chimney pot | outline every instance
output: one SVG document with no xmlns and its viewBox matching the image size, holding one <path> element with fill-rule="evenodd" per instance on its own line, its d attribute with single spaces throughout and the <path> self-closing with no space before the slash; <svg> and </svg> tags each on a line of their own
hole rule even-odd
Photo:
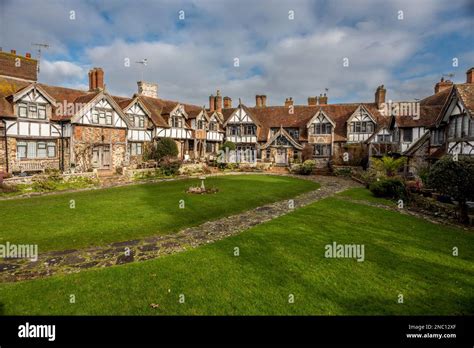
<svg viewBox="0 0 474 348">
<path fill-rule="evenodd" d="M 444 80 L 444 78 L 443 76 L 437 84 L 436 84 L 434 89 L 435 93 L 435 94 L 440 92 L 445 89 L 451 87 L 453 84 L 453 82 L 449 80 Z"/>
<path fill-rule="evenodd" d="M 292 97 L 288 97 L 290 98 L 286 98 L 285 103 L 285 107 L 289 107 L 293 105 L 293 102 Z"/>
<path fill-rule="evenodd" d="M 260 95 L 256 95 L 256 107 L 261 107 L 262 105 L 262 99 Z"/>
<path fill-rule="evenodd" d="M 318 104 L 321 105 L 326 105 L 328 102 L 328 96 L 327 98 L 326 94 L 325 92 L 323 97 L 323 94 L 320 94 L 320 96 L 318 100 Z"/>
<path fill-rule="evenodd" d="M 261 105 L 262 107 L 266 107 L 266 103 L 267 97 L 266 95 L 262 95 L 260 96 L 261 100 Z"/>
<path fill-rule="evenodd" d="M 27 57 L 25 58 L 31 58 L 31 53 L 27 52 L 25 56 Z"/>
<path fill-rule="evenodd" d="M 16 50 L 11 49 L 11 54 L 17 55 L 16 54 Z"/>
</svg>

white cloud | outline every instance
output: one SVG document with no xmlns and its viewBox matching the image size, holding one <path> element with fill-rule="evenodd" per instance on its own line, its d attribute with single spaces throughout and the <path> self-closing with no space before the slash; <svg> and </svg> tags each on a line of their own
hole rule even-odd
<svg viewBox="0 0 474 348">
<path fill-rule="evenodd" d="M 440 62 L 439 52 L 427 48 L 432 41 L 451 33 L 458 33 L 467 43 L 472 35 L 472 18 L 458 18 L 448 15 L 466 8 L 467 1 L 450 2 L 449 8 L 444 1 L 428 0 L 398 0 L 383 2 L 370 0 L 346 1 L 254 1 L 248 0 L 134 1 L 133 5 L 124 1 L 91 2 L 54 0 L 43 2 L 21 0 L 2 3 L 0 38 L 3 47 L 31 51 L 30 42 L 48 42 L 52 46 L 46 53 L 41 79 L 50 83 L 84 86 L 87 82 L 87 69 L 93 66 L 103 66 L 108 89 L 117 94 L 130 95 L 136 91 L 136 81 L 140 79 L 142 73 L 135 61 L 147 58 L 149 62 L 143 73 L 145 79 L 159 83 L 161 96 L 202 105 L 217 88 L 237 101 L 240 96 L 248 105 L 254 104 L 254 95 L 266 93 L 271 104 L 282 104 L 286 96 L 291 96 L 299 103 L 306 103 L 307 96 L 319 94 L 329 87 L 329 101 L 371 101 L 377 85 L 386 84 L 389 96 L 424 96 L 447 67 L 434 66 Z M 471 65 L 467 46 L 455 49 L 463 67 Z M 179 21 L 177 12 L 183 8 L 187 19 Z M 349 58 L 350 66 L 343 69 L 342 62 L 343 57 Z M 288 10 L 295 11 L 295 20 L 288 20 Z M 233 67 L 234 57 L 240 58 L 240 68 Z M 402 21 L 396 18 L 400 9 L 405 13 Z M 70 11 L 75 11 L 76 21 L 69 20 Z M 124 58 L 129 58 L 132 66 L 124 67 Z M 60 57 L 54 63 L 52 57 Z"/>
</svg>

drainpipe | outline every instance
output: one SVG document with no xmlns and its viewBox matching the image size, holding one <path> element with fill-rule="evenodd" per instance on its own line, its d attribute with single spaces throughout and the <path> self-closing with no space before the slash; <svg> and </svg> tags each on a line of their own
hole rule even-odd
<svg viewBox="0 0 474 348">
<path fill-rule="evenodd" d="M 9 156 L 8 158 L 9 153 L 8 149 L 7 132 L 6 124 L 5 120 L 2 120 L 3 125 L 4 123 L 5 135 L 5 149 L 6 165 L 6 169 L 7 175 L 9 172 Z"/>
<path fill-rule="evenodd" d="M 64 172 L 64 121 L 60 121 L 61 127 L 61 139 L 60 137 L 61 143 L 61 153 L 60 168 L 61 172 Z"/>
</svg>

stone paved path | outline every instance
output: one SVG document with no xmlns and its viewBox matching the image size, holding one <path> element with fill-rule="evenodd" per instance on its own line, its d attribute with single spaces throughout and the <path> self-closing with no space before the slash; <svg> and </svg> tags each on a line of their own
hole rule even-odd
<svg viewBox="0 0 474 348">
<path fill-rule="evenodd" d="M 284 200 L 255 208 L 241 213 L 205 223 L 198 226 L 187 228 L 176 233 L 165 235 L 153 236 L 141 239 L 113 243 L 105 246 L 75 250 L 53 251 L 40 254 L 37 262 L 21 259 L 10 259 L 0 260 L 0 282 L 11 282 L 45 277 L 57 274 L 77 273 L 84 269 L 105 267 L 132 262 L 147 260 L 197 247 L 204 244 L 211 243 L 229 236 L 235 235 L 254 226 L 291 212 L 289 200 Z M 314 180 L 322 185 L 319 189 L 305 193 L 293 198 L 294 209 L 307 205 L 352 187 L 361 186 L 353 181 L 345 178 L 324 176 L 312 176 L 305 179 Z"/>
</svg>

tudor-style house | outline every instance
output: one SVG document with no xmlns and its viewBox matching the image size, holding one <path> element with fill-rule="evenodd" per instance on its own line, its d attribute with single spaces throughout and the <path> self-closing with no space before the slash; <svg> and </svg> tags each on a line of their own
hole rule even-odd
<svg viewBox="0 0 474 348">
<path fill-rule="evenodd" d="M 360 159 L 387 154 L 409 157 L 408 171 L 416 172 L 416 168 L 436 160 L 445 154 L 474 155 L 474 68 L 468 70 L 466 83 L 458 84 L 442 80 L 436 84 L 434 94 L 416 102 L 386 103 L 386 90 L 383 85 L 376 88 L 374 102 L 329 104 L 327 95 L 309 97 L 307 105 L 296 105 L 290 96 L 281 106 L 268 106 L 266 95 L 256 95 L 255 106 L 248 106 L 240 101 L 234 108 L 230 97 L 223 97 L 219 91 L 209 97 L 209 108 L 158 98 L 158 84 L 138 81 L 138 92 L 131 97 L 114 96 L 107 91 L 104 81 L 104 71 L 100 68 L 92 68 L 89 73 L 89 90 L 81 90 L 43 84 L 37 81 L 37 61 L 28 54 L 21 56 L 14 51 L 0 53 L 0 172 L 16 173 L 44 171 L 49 168 L 65 171 L 94 171 L 115 172 L 120 168 L 141 166 L 147 148 L 164 137 L 171 138 L 177 143 L 180 159 L 187 161 L 204 161 L 216 158 L 222 142 L 227 141 L 235 142 L 239 155 L 230 161 L 251 162 L 260 161 L 286 166 L 298 159 L 309 149 L 320 168 L 329 167 L 330 163 L 361 165 Z M 394 112 L 398 104 L 417 105 L 406 113 Z"/>
<path fill-rule="evenodd" d="M 370 155 L 379 155 L 385 153 L 407 156 L 408 160 L 407 172 L 416 173 L 419 168 L 425 167 L 445 155 L 474 156 L 474 120 L 473 116 L 474 104 L 474 67 L 466 71 L 466 83 L 458 84 L 442 79 L 435 85 L 434 94 L 419 101 L 419 109 L 414 113 L 410 113 L 394 116 L 391 120 L 390 125 L 386 130 L 388 137 L 386 143 L 385 151 L 378 152 L 374 151 Z M 383 144 L 373 137 L 368 149 L 373 149 Z"/>
<path fill-rule="evenodd" d="M 308 97 L 308 105 L 294 105 L 292 98 L 287 98 L 283 106 L 266 106 L 266 95 L 256 95 L 256 107 L 248 107 L 241 103 L 235 108 L 224 108 L 223 111 L 226 134 L 225 140 L 235 142 L 238 150 L 248 150 L 255 151 L 258 160 L 270 162 L 285 166 L 300 157 L 305 146 L 311 146 L 314 157 L 320 166 L 324 167 L 332 160 L 339 162 L 343 162 L 343 154 L 347 152 L 351 153 L 351 149 L 347 149 L 345 145 L 350 144 L 362 147 L 364 143 L 374 132 L 377 127 L 388 124 L 388 118 L 383 117 L 378 111 L 376 103 L 344 104 L 328 104 L 328 96 Z"/>
<path fill-rule="evenodd" d="M 25 172 L 35 172 L 51 169 L 83 171 L 99 170 L 113 172 L 122 167 L 133 166 L 141 162 L 144 149 L 147 144 L 166 136 L 177 141 L 180 159 L 186 159 L 193 155 L 193 130 L 190 126 L 186 109 L 193 110 L 200 107 L 159 99 L 157 95 L 157 85 L 138 81 L 138 93 L 131 98 L 113 96 L 105 89 L 103 69 L 93 68 L 89 73 L 89 90 L 85 91 L 41 84 L 37 82 L 37 62 L 28 53 L 24 58 L 13 52 L 0 52 L 0 172 L 18 173 Z M 211 135 L 211 140 L 219 141 L 219 136 Z M 18 58 L 22 62 L 19 66 L 15 64 Z M 216 129 L 220 135 L 222 130 Z"/>
</svg>

